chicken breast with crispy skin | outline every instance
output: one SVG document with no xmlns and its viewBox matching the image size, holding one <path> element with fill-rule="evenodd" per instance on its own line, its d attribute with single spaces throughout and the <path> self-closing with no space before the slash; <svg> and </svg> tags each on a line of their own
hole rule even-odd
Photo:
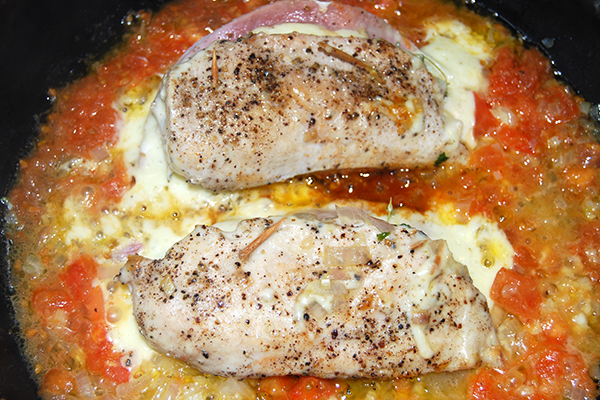
<svg viewBox="0 0 600 400">
<path fill-rule="evenodd" d="M 338 218 L 324 220 L 308 214 L 266 219 L 260 218 L 242 221 L 234 232 L 225 232 L 215 227 L 199 226 L 188 236 L 172 247 L 163 259 L 153 260 L 134 255 L 121 271 L 120 280 L 129 285 L 133 296 L 134 312 L 140 331 L 149 343 L 159 351 L 181 359 L 207 373 L 241 378 L 300 374 L 329 378 L 338 377 L 391 378 L 401 376 L 414 376 L 434 371 L 452 371 L 499 362 L 495 334 L 484 296 L 474 287 L 465 266 L 455 262 L 444 241 L 432 241 L 422 233 L 407 226 L 393 226 L 355 210 L 343 209 Z"/>
<path fill-rule="evenodd" d="M 295 33 L 269 35 L 260 32 L 235 41 L 217 41 L 185 62 L 178 64 L 168 74 L 157 100 L 157 110 L 164 106 L 163 142 L 170 168 L 193 183 L 215 190 L 230 190 L 262 185 L 314 171 L 353 168 L 391 168 L 433 165 L 440 154 L 451 155 L 459 143 L 458 133 L 445 130 L 441 108 L 443 90 L 425 67 L 421 59 L 384 40 L 359 38 L 325 37 Z"/>
</svg>

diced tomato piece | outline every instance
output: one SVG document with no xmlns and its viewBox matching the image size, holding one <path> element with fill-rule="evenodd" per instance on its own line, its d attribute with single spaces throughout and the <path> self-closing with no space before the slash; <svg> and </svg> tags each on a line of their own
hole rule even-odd
<svg viewBox="0 0 600 400">
<path fill-rule="evenodd" d="M 36 313 L 41 316 L 45 324 L 54 329 L 59 329 L 65 334 L 71 335 L 75 334 L 81 329 L 82 309 L 78 301 L 74 300 L 70 294 L 63 288 L 52 288 L 42 287 L 34 292 L 32 299 L 32 306 Z M 58 320 L 54 318 L 59 310 L 65 314 L 60 316 Z"/>
<path fill-rule="evenodd" d="M 493 94 L 493 97 L 502 99 L 519 94 L 523 94 L 528 95 L 539 88 L 541 81 L 545 80 L 549 72 L 549 64 L 542 54 L 535 50 L 530 49 L 524 50 L 522 54 L 517 54 L 510 48 L 506 46 L 499 49 L 495 64 L 491 67 L 491 71 L 489 79 L 490 85 L 489 91 Z"/>
<path fill-rule="evenodd" d="M 544 387 L 544 392 L 557 398 L 564 394 L 566 390 L 572 390 L 573 386 L 578 388 L 589 394 L 593 393 L 594 388 L 594 383 L 588 374 L 586 364 L 583 358 L 580 354 L 576 354 L 566 348 L 564 344 L 553 343 L 547 341 L 540 343 L 537 352 L 531 355 L 528 361 L 529 379 L 540 382 L 540 386 Z"/>
<path fill-rule="evenodd" d="M 570 93 L 568 88 L 555 82 L 550 81 L 543 89 L 543 96 L 538 96 L 544 99 L 542 103 L 539 104 L 538 108 L 539 118 L 543 118 L 546 122 L 556 124 L 570 121 L 577 117 L 580 113 L 580 109 L 575 97 Z"/>
<path fill-rule="evenodd" d="M 592 186 L 598 182 L 597 171 L 596 169 L 588 168 L 577 166 L 569 166 L 563 170 L 564 183 L 566 183 L 566 187 L 571 191 L 575 193 L 582 193 L 589 190 Z"/>
<path fill-rule="evenodd" d="M 565 372 L 566 374 L 563 379 L 563 390 L 575 387 L 582 389 L 587 395 L 589 398 L 596 391 L 597 385 L 590 376 L 588 370 L 588 365 L 581 354 L 574 354 L 567 351 L 563 358 L 565 366 Z"/>
<path fill-rule="evenodd" d="M 510 397 L 502 387 L 500 384 L 502 380 L 502 375 L 498 372 L 484 367 L 471 381 L 469 387 L 470 397 L 476 400 L 503 400 L 510 399 Z"/>
<path fill-rule="evenodd" d="M 491 297 L 496 303 L 504 308 L 509 312 L 521 317 L 528 318 L 537 318 L 540 313 L 540 308 L 543 300 L 537 288 L 536 281 L 532 278 L 518 273 L 512 270 L 502 268 L 497 274 L 491 289 Z"/>
<path fill-rule="evenodd" d="M 481 147 L 472 152 L 470 158 L 470 164 L 474 167 L 489 171 L 501 171 L 506 168 L 507 162 L 504 153 L 498 144 L 494 144 Z"/>
<path fill-rule="evenodd" d="M 341 388 L 331 381 L 314 377 L 301 377 L 293 388 L 290 394 L 290 400 L 322 400 L 327 399 L 339 392 Z"/>
<path fill-rule="evenodd" d="M 89 372 L 100 374 L 114 382 L 119 383 L 128 381 L 130 373 L 120 362 L 121 354 L 115 351 L 107 336 L 108 331 L 106 324 L 103 292 L 99 286 L 92 286 L 93 280 L 97 274 L 97 263 L 91 256 L 83 255 L 70 264 L 64 273 L 59 276 L 63 281 L 73 300 L 78 303 L 81 311 L 80 324 L 79 344 L 86 355 Z"/>
<path fill-rule="evenodd" d="M 475 124 L 473 130 L 473 134 L 476 139 L 489 135 L 491 132 L 499 126 L 499 122 L 493 115 L 490 109 L 490 105 L 481 97 L 475 92 Z"/>
<path fill-rule="evenodd" d="M 111 381 L 117 383 L 127 382 L 129 380 L 130 374 L 129 370 L 122 366 L 120 361 L 121 355 L 114 350 L 111 343 L 104 339 L 104 340 L 95 342 L 91 341 L 87 343 L 89 345 L 85 350 L 87 357 L 88 368 L 91 372 L 103 375 Z"/>
<path fill-rule="evenodd" d="M 129 186 L 130 186 L 131 182 L 129 177 L 122 157 L 119 157 L 114 161 L 113 176 L 102 184 L 101 187 L 104 199 L 110 202 L 114 202 L 118 201 Z"/>
<path fill-rule="evenodd" d="M 579 228 L 577 233 L 579 238 L 578 242 L 573 245 L 573 250 L 578 254 L 581 259 L 583 264 L 591 271 L 597 272 L 598 266 L 597 261 L 600 254 L 600 249 L 598 245 L 600 242 L 600 221 L 594 221 L 584 225 Z"/>
<path fill-rule="evenodd" d="M 75 387 L 75 378 L 72 373 L 63 367 L 55 367 L 48 371 L 44 376 L 40 384 L 40 393 L 48 397 L 65 398 L 63 396 L 71 392 Z"/>
<path fill-rule="evenodd" d="M 92 324 L 92 328 L 90 334 L 90 339 L 99 341 L 100 340 L 105 340 L 106 331 L 104 305 L 104 297 L 100 287 L 96 286 L 90 290 L 84 301 L 84 305 L 86 310 L 86 315 Z"/>
<path fill-rule="evenodd" d="M 533 128 L 513 127 L 501 127 L 497 132 L 498 141 L 508 149 L 527 154 L 534 154 L 538 143 L 537 132 Z"/>
<path fill-rule="evenodd" d="M 57 309 L 63 309 L 71 313 L 75 308 L 75 304 L 71 296 L 63 289 L 42 288 L 33 293 L 32 300 L 32 305 L 36 313 L 37 314 L 46 319 L 52 316 Z"/>
<path fill-rule="evenodd" d="M 469 390 L 471 398 L 478 400 L 491 400 L 520 399 L 524 398 L 536 400 L 545 400 L 561 398 L 575 387 L 582 390 L 584 394 L 592 394 L 594 389 L 594 383 L 587 373 L 587 369 L 583 358 L 566 350 L 563 345 L 550 342 L 539 342 L 530 355 L 514 367 L 524 380 L 535 386 L 535 393 L 528 393 L 525 398 L 519 391 L 520 385 L 515 386 L 513 382 L 514 376 L 510 371 L 502 372 L 486 368 L 481 369 L 470 381 Z"/>
<path fill-rule="evenodd" d="M 549 315 L 542 321 L 542 325 L 543 331 L 548 341 L 552 341 L 556 343 L 565 343 L 569 332 L 569 325 L 558 313 L 554 312 Z"/>
<path fill-rule="evenodd" d="M 533 270 L 538 267 L 538 262 L 534 252 L 531 248 L 524 245 L 515 245 L 514 248 L 515 255 L 514 258 L 514 264 L 523 270 Z"/>
<path fill-rule="evenodd" d="M 283 377 L 270 377 L 262 379 L 259 383 L 258 388 L 258 392 L 266 394 L 270 397 L 267 397 L 272 400 L 290 400 L 290 393 L 293 388 L 298 382 L 298 378 L 293 376 L 285 376 Z"/>
<path fill-rule="evenodd" d="M 479 109 L 476 116 L 476 125 L 480 120 L 483 125 L 475 128 L 476 135 L 490 134 L 488 125 L 492 124 L 491 117 L 485 107 L 495 106 L 504 107 L 511 111 L 518 118 L 509 125 L 501 125 L 495 130 L 494 135 L 502 145 L 508 149 L 522 153 L 531 154 L 535 153 L 541 142 L 541 136 L 545 125 L 553 119 L 564 119 L 566 115 L 571 115 L 571 106 L 562 111 L 560 103 L 547 105 L 548 112 L 552 117 L 540 118 L 540 109 L 545 107 L 535 95 L 536 91 L 547 90 L 542 88 L 550 77 L 549 63 L 537 50 L 527 50 L 517 54 L 511 47 L 503 47 L 498 52 L 497 61 L 490 67 L 489 88 L 490 98 L 494 99 L 493 104 L 487 105 L 476 99 L 476 105 Z M 557 99 L 561 96 L 557 91 Z"/>
<path fill-rule="evenodd" d="M 585 167 L 592 168 L 600 168 L 600 144 L 593 142 L 591 143 L 580 143 L 576 145 L 577 151 L 577 164 Z"/>
<path fill-rule="evenodd" d="M 548 382 L 555 382 L 561 379 L 565 375 L 564 354 L 556 349 L 544 349 L 541 353 L 537 354 L 534 366 L 535 373 L 537 377 Z"/>
<path fill-rule="evenodd" d="M 65 283 L 68 289 L 76 300 L 82 301 L 91 289 L 93 280 L 97 273 L 97 263 L 89 256 L 85 255 L 80 257 L 70 264 L 66 270 L 60 276 L 61 280 Z"/>
<path fill-rule="evenodd" d="M 70 154 L 76 154 L 89 157 L 92 149 L 107 142 L 114 142 L 116 129 L 117 111 L 111 106 L 114 99 L 114 94 L 110 92 L 111 88 L 98 76 L 92 74 L 64 88 L 59 94 L 59 100 L 55 109 L 56 114 L 51 115 L 49 119 L 49 125 L 55 136 L 57 141 L 61 143 L 62 149 Z"/>
</svg>

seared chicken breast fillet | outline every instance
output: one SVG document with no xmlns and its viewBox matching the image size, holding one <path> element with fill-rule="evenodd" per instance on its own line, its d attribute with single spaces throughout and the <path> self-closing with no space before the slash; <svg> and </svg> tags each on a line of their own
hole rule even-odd
<svg viewBox="0 0 600 400">
<path fill-rule="evenodd" d="M 158 351 L 183 360 L 206 373 L 240 378 L 303 374 L 327 378 L 339 377 L 388 378 L 417 375 L 435 371 L 452 371 L 475 367 L 483 362 L 492 365 L 499 361 L 494 330 L 484 297 L 473 285 L 465 266 L 454 260 L 444 241 L 432 241 L 422 233 L 407 226 L 393 226 L 357 211 L 351 212 L 358 218 L 349 218 L 346 211 L 339 217 L 322 221 L 310 213 L 280 218 L 259 218 L 241 221 L 234 232 L 225 232 L 216 227 L 199 226 L 188 236 L 172 247 L 163 259 L 153 260 L 133 255 L 120 274 L 121 282 L 128 284 L 132 293 L 135 317 L 142 335 Z"/>
<path fill-rule="evenodd" d="M 163 144 L 171 169 L 193 183 L 215 190 L 231 190 L 262 185 L 314 171 L 350 168 L 390 168 L 432 165 L 443 152 L 449 157 L 459 144 L 459 133 L 446 130 L 441 109 L 443 89 L 425 67 L 421 59 L 384 40 L 349 37 L 325 37 L 295 33 L 270 35 L 259 32 L 234 41 L 217 41 L 174 67 L 168 74 L 155 103 L 154 111 L 162 122 Z"/>
</svg>

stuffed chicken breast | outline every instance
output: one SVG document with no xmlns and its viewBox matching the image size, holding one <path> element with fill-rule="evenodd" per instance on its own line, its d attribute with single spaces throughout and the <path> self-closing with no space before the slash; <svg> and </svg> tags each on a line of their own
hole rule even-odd
<svg viewBox="0 0 600 400">
<path fill-rule="evenodd" d="M 199 226 L 188 236 L 172 247 L 163 259 L 155 260 L 132 256 L 121 272 L 120 280 L 130 286 L 133 295 L 134 313 L 143 337 L 158 350 L 181 359 L 207 373 L 238 378 L 303 374 L 321 377 L 368 377 L 387 378 L 418 375 L 434 371 L 453 371 L 498 362 L 495 335 L 485 298 L 473 285 L 465 266 L 455 261 L 443 241 L 433 241 L 419 231 L 405 226 L 393 226 L 356 210 L 342 209 L 339 217 L 322 220 L 311 214 L 294 215 L 283 218 L 260 218 L 241 221 L 234 232 L 226 232 L 215 227 Z"/>
<path fill-rule="evenodd" d="M 230 190 L 263 185 L 314 171 L 353 168 L 395 168 L 433 165 L 441 154 L 450 155 L 457 149 L 460 139 L 456 129 L 446 129 L 442 106 L 445 88 L 426 69 L 422 59 L 405 49 L 411 46 L 382 21 L 362 10 L 357 23 L 368 23 L 368 16 L 381 27 L 367 32 L 358 25 L 353 27 L 364 37 L 341 37 L 333 32 L 325 36 L 297 33 L 278 34 L 256 33 L 236 38 L 251 29 L 245 25 L 247 18 L 234 23 L 247 29 L 214 33 L 210 39 L 228 37 L 232 40 L 204 41 L 191 49 L 166 76 L 154 108 L 162 124 L 163 144 L 170 168 L 193 183 L 215 190 Z M 292 2 L 291 7 L 302 2 L 307 8 L 300 12 L 311 16 L 307 21 L 325 25 L 327 30 L 345 26 L 335 24 L 328 6 L 312 1 Z M 358 12 L 353 7 L 334 5 L 347 13 Z M 283 7 L 277 3 L 266 7 L 265 13 Z M 389 40 L 375 37 L 378 32 Z M 282 20 L 282 16 L 273 16 L 272 20 Z"/>
</svg>

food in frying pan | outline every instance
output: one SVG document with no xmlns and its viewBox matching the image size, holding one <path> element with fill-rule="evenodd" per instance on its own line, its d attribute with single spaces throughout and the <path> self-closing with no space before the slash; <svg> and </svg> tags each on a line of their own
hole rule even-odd
<svg viewBox="0 0 600 400">
<path fill-rule="evenodd" d="M 153 14 L 142 12 L 129 17 L 132 29 L 120 46 L 92 66 L 87 76 L 51 93 L 55 97 L 53 109 L 42 126 L 34 152 L 21 163 L 20 178 L 6 200 L 14 298 L 26 352 L 44 398 L 268 399 L 509 398 L 583 399 L 597 397 L 600 374 L 600 298 L 597 254 L 600 237 L 598 186 L 600 148 L 595 137 L 598 129 L 588 117 L 590 105 L 554 77 L 549 63 L 537 50 L 529 49 L 497 23 L 450 3 L 431 0 L 345 2 L 364 11 L 336 3 L 278 3 L 258 18 L 268 27 L 256 31 L 245 15 L 264 4 L 260 1 L 207 2 L 200 0 L 180 0 Z M 285 228 L 303 222 L 360 233 L 370 229 L 368 222 L 382 219 L 392 226 L 367 233 L 375 249 L 422 231 L 431 239 L 414 251 L 446 252 L 450 272 L 439 279 L 462 279 L 467 297 L 477 300 L 467 310 L 480 316 L 456 328 L 457 344 L 484 321 L 491 322 L 498 346 L 481 347 L 486 355 L 454 372 L 380 372 L 368 377 L 325 379 L 312 363 L 289 372 L 294 375 L 241 378 L 243 371 L 222 371 L 223 377 L 203 372 L 175 356 L 177 341 L 166 347 L 142 336 L 141 294 L 152 289 L 132 281 L 136 267 L 162 263 L 166 256 L 193 232 L 234 232 L 238 222 L 264 228 L 240 239 L 246 242 L 239 265 L 253 262 L 276 243 Z M 325 55 L 363 77 L 373 90 L 381 90 L 385 76 L 368 61 L 330 43 L 379 43 L 379 37 L 399 46 L 392 50 L 415 61 L 432 83 L 418 90 L 444 89 L 437 103 L 446 133 L 453 121 L 460 152 L 443 151 L 423 164 L 384 169 L 365 168 L 319 171 L 248 189 L 215 190 L 194 184 L 171 170 L 163 145 L 164 120 L 151 106 L 171 68 L 199 53 L 208 56 L 208 85 L 221 84 L 227 72 L 219 62 L 221 54 L 201 39 L 211 32 L 217 33 L 214 48 L 223 48 L 241 37 L 240 46 L 260 37 L 274 40 L 284 33 L 300 40 L 318 32 L 316 58 Z M 353 281 L 335 273 L 366 267 L 362 260 L 340 255 L 340 265 L 291 288 L 292 320 L 316 335 L 342 305 L 334 288 L 350 299 L 383 271 L 386 261 Z M 407 339 L 399 344 L 410 347 L 429 368 L 437 370 L 434 353 L 446 349 L 433 340 L 437 327 L 420 335 L 420 322 L 430 324 L 436 318 L 413 312 L 438 286 L 434 285 L 420 298 L 414 290 L 393 296 L 400 300 L 413 296 L 416 302 L 397 310 L 396 319 L 406 319 Z M 360 208 L 363 222 L 318 220 L 338 206 Z M 362 22 L 342 26 L 353 38 L 342 38 L 318 15 L 345 15 Z M 158 293 L 184 299 L 175 275 L 158 276 Z M 388 303 L 376 295 L 351 311 L 381 316 Z M 199 355 L 204 364 L 238 346 L 225 332 L 226 346 Z M 384 365 L 385 341 L 376 358 L 367 360 L 352 377 Z M 332 345 L 345 333 L 366 340 L 364 326 L 347 333 L 340 327 Z M 409 111 L 411 102 L 403 102 L 397 113 Z M 461 355 L 452 354 L 449 364 L 462 362 Z M 377 17 L 384 18 L 399 34 L 389 30 Z M 239 16 L 238 24 L 217 29 Z M 266 221 L 273 221 L 272 230 L 264 232 Z M 335 251 L 321 261 L 338 259 Z M 345 373 L 333 363 L 322 366 L 333 369 Z M 387 280 L 370 286 L 381 290 Z M 307 216 L 307 210 L 318 215 L 316 221 Z"/>
<path fill-rule="evenodd" d="M 443 240 L 434 241 L 414 228 L 393 225 L 361 213 L 358 209 L 341 208 L 339 213 L 320 219 L 311 213 L 272 219 L 254 219 L 241 221 L 233 232 L 227 232 L 214 227 L 200 226 L 172 247 L 161 260 L 131 256 L 119 279 L 131 287 L 136 320 L 145 339 L 157 350 L 188 362 L 204 372 L 222 376 L 249 377 L 308 375 L 324 378 L 346 377 L 385 378 L 419 375 L 430 372 L 453 371 L 479 366 L 483 358 L 490 366 L 499 365 L 499 350 L 485 298 L 473 285 L 465 266 L 455 261 Z"/>
</svg>

